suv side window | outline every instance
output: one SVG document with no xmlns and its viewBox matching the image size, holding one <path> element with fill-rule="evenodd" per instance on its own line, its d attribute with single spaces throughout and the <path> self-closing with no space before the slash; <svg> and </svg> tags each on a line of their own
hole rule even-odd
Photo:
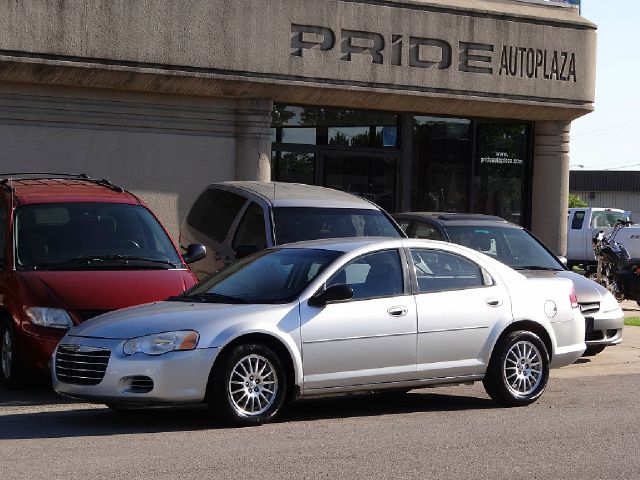
<svg viewBox="0 0 640 480">
<path fill-rule="evenodd" d="M 397 296 L 404 294 L 404 287 L 403 274 L 399 252 L 394 249 L 365 255 L 352 261 L 336 273 L 327 283 L 327 287 L 338 284 L 346 284 L 354 290 L 353 300 Z"/>
<path fill-rule="evenodd" d="M 584 221 L 586 211 L 575 211 L 571 226 L 572 229 L 576 229 L 578 230 L 582 228 Z"/>
<path fill-rule="evenodd" d="M 252 202 L 246 210 L 238 226 L 233 243 L 233 247 L 236 248 L 241 245 L 249 245 L 258 247 L 261 250 L 266 248 L 266 229 L 263 210 L 256 202 Z"/>
<path fill-rule="evenodd" d="M 6 251 L 7 245 L 6 241 L 7 237 L 7 216 L 5 206 L 0 203 L 0 269 L 4 267 L 6 262 Z"/>
<path fill-rule="evenodd" d="M 229 191 L 217 189 L 207 189 L 196 201 L 187 218 L 187 223 L 205 235 L 216 241 L 221 242 L 226 238 L 228 231 L 246 200 L 243 196 Z"/>
<path fill-rule="evenodd" d="M 412 237 L 422 239 L 439 240 L 443 240 L 442 236 L 436 227 L 432 225 L 422 222 L 416 222 L 414 232 Z"/>
<path fill-rule="evenodd" d="M 481 287 L 491 284 L 490 278 L 481 267 L 461 256 L 447 252 L 427 249 L 411 249 L 411 255 L 417 279 L 419 293 L 428 293 Z"/>
</svg>

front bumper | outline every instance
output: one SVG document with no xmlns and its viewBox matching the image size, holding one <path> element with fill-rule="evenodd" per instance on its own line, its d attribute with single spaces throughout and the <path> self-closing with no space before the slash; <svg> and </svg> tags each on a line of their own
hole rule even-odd
<svg viewBox="0 0 640 480">
<path fill-rule="evenodd" d="M 199 349 L 188 351 L 171 352 L 157 356 L 149 356 L 140 353 L 128 356 L 124 354 L 122 348 L 125 341 L 121 340 L 75 337 L 67 336 L 59 343 L 66 345 L 76 345 L 110 350 L 111 352 L 103 379 L 97 385 L 82 385 L 61 380 L 56 373 L 56 357 L 58 349 L 54 352 L 52 363 L 52 379 L 54 390 L 62 395 L 97 403 L 108 403 L 124 405 L 177 405 L 203 402 L 205 398 L 208 378 L 220 348 Z M 143 393 L 131 391 L 129 379 L 134 377 L 144 377 L 152 379 L 153 387 L 150 391 Z"/>
<path fill-rule="evenodd" d="M 609 346 L 618 344 L 622 342 L 622 335 L 624 324 L 624 315 L 621 309 L 619 309 L 604 313 L 600 311 L 590 314 L 585 314 L 586 327 L 585 342 L 587 346 Z"/>
</svg>

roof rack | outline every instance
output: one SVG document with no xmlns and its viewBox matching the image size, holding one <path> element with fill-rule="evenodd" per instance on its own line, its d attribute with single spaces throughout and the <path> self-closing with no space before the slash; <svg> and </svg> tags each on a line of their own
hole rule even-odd
<svg viewBox="0 0 640 480">
<path fill-rule="evenodd" d="M 11 180 L 27 180 L 50 179 L 54 179 L 58 178 L 65 179 L 73 179 L 82 180 L 97 184 L 121 193 L 126 192 L 123 188 L 115 185 L 106 179 L 96 179 L 89 177 L 86 173 L 74 174 L 69 173 L 37 172 L 20 172 L 18 173 L 0 173 L 0 188 L 10 192 L 14 191 L 13 187 L 9 184 Z"/>
</svg>

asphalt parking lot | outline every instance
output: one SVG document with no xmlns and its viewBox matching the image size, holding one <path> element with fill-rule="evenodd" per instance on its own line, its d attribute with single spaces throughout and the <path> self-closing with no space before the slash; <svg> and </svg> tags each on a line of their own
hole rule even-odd
<svg viewBox="0 0 640 480">
<path fill-rule="evenodd" d="M 640 327 L 626 327 L 623 345 L 605 350 L 601 355 L 553 372 L 548 390 L 538 403 L 522 409 L 499 409 L 488 398 L 480 385 L 419 390 L 403 395 L 374 395 L 301 402 L 289 408 L 277 423 L 254 428 L 223 429 L 209 423 L 203 408 L 161 409 L 124 414 L 114 413 L 101 406 L 67 401 L 46 390 L 0 391 L 0 479 L 99 479 L 147 477 L 161 479 L 190 478 L 482 478 L 503 479 L 525 478 L 636 479 L 640 468 L 637 446 L 640 431 Z"/>
</svg>

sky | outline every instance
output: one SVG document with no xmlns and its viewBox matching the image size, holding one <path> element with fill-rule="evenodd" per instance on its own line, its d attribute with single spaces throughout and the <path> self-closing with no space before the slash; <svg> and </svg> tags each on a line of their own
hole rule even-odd
<svg viewBox="0 0 640 480">
<path fill-rule="evenodd" d="M 582 0 L 582 15 L 598 25 L 598 50 L 596 96 L 595 111 L 573 122 L 572 126 L 570 163 L 573 170 L 640 170 L 640 49 L 636 43 L 640 35 L 640 0 Z"/>
</svg>

